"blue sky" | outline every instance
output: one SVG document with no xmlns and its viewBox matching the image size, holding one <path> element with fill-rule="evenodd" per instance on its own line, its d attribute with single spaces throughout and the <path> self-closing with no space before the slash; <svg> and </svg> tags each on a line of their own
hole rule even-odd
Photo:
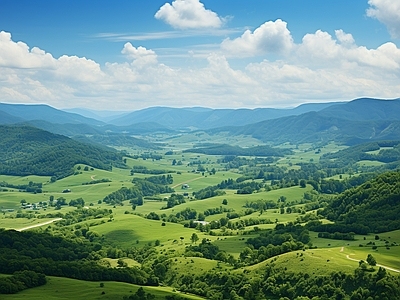
<svg viewBox="0 0 400 300">
<path fill-rule="evenodd" d="M 400 0 L 338 0 L 332 1 L 310 0 L 228 0 L 123 1 L 27 0 L 0 0 L 0 101 L 11 103 L 45 103 L 58 108 L 83 107 L 104 110 L 132 110 L 153 106 L 204 106 L 217 108 L 262 107 L 291 107 L 301 103 L 349 100 L 359 97 L 400 98 Z"/>
</svg>

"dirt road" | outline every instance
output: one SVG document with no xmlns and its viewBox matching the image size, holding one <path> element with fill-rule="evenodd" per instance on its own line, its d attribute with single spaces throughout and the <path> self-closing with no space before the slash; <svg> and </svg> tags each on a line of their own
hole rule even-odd
<svg viewBox="0 0 400 300">
<path fill-rule="evenodd" d="M 18 229 L 15 230 L 17 231 L 21 231 L 19 232 L 23 231 L 38 227 L 44 226 L 60 220 L 63 218 L 55 218 L 57 219 L 50 220 L 45 222 L 32 225 L 22 228 Z"/>
<path fill-rule="evenodd" d="M 376 266 L 384 268 L 388 270 L 393 271 L 399 273 L 400 273 L 400 270 L 390 267 L 379 264 L 376 264 Z M 359 262 L 361 260 L 352 258 L 351 259 L 350 255 L 346 255 L 346 258 L 353 261 Z"/>
</svg>

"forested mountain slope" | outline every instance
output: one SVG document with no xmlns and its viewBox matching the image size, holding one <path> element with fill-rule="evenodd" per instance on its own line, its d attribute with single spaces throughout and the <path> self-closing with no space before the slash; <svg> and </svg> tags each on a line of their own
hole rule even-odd
<svg viewBox="0 0 400 300">
<path fill-rule="evenodd" d="M 344 105 L 333 105 L 320 111 L 320 116 L 333 117 L 339 117 L 343 119 L 359 121 L 366 120 L 400 120 L 400 99 L 388 100 L 382 100 L 367 98 L 361 98 L 349 102 Z"/>
<path fill-rule="evenodd" d="M 400 100 L 387 100 L 364 99 L 353 101 L 345 104 L 335 105 L 318 112 L 310 112 L 302 114 L 298 116 L 292 116 L 264 121 L 244 126 L 218 128 L 207 131 L 212 134 L 223 132 L 227 132 L 233 135 L 249 135 L 264 142 L 272 142 L 277 144 L 287 142 L 295 143 L 314 142 L 321 142 L 334 141 L 347 144 L 356 144 L 373 140 L 379 140 L 400 139 Z"/>
<path fill-rule="evenodd" d="M 78 163 L 86 164 L 101 169 L 110 169 L 112 165 L 117 166 L 124 166 L 121 155 L 117 151 L 83 143 L 73 140 L 64 136 L 55 134 L 32 127 L 24 126 L 0 126 L 0 136 L 2 137 L 0 141 L 0 174 L 15 175 L 41 175 L 52 176 L 59 178 L 73 174 L 73 166 Z"/>
<path fill-rule="evenodd" d="M 328 205 L 322 212 L 329 220 L 335 221 L 336 224 L 345 227 L 349 225 L 358 226 L 362 229 L 367 229 L 368 231 L 377 233 L 400 229 L 400 171 L 394 171 L 381 174 L 375 178 L 357 187 L 348 190 L 337 196 L 333 202 Z"/>
<path fill-rule="evenodd" d="M 227 126 L 244 125 L 260 121 L 279 118 L 287 116 L 296 115 L 312 111 L 318 111 L 335 104 L 341 105 L 336 102 L 330 103 L 320 103 L 304 104 L 292 109 L 261 108 L 251 109 L 212 109 L 199 107 L 191 108 L 153 107 L 133 112 L 110 121 L 110 123 L 120 126 L 143 122 L 155 122 L 173 129 L 191 128 L 202 129 L 206 129 Z"/>
<path fill-rule="evenodd" d="M 60 124 L 71 123 L 77 124 L 77 123 L 94 125 L 98 125 L 103 124 L 102 122 L 89 118 L 84 117 L 78 114 L 70 113 L 59 110 L 47 105 L 39 105 L 17 104 L 12 104 L 0 103 L 0 111 L 4 112 L 12 116 L 18 117 L 21 121 L 42 120 L 52 123 Z M 4 124 L 1 120 L 0 118 L 0 124 Z"/>
</svg>

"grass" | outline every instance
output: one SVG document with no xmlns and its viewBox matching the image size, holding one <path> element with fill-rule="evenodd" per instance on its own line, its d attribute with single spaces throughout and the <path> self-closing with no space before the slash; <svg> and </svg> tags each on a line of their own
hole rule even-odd
<svg viewBox="0 0 400 300">
<path fill-rule="evenodd" d="M 125 296 L 128 296 L 135 293 L 139 288 L 139 286 L 131 284 L 116 282 L 103 282 L 105 287 L 100 287 L 100 282 L 94 282 L 56 277 L 47 276 L 48 281 L 46 285 L 30 289 L 25 290 L 16 294 L 8 295 L 1 295 L 1 299 L 6 300 L 10 299 L 15 300 L 29 299 L 32 300 L 40 300 L 44 299 L 49 300 L 67 300 L 83 299 L 90 300 L 103 299 L 108 299 L 112 300 L 117 299 L 121 299 Z M 154 299 L 165 299 L 165 296 L 174 294 L 189 299 L 204 299 L 197 296 L 183 294 L 175 291 L 171 288 L 165 287 L 143 287 L 146 293 L 152 293 L 156 298 Z"/>
<path fill-rule="evenodd" d="M 321 249 L 317 250 L 329 250 L 338 248 L 343 249 L 343 254 L 348 255 L 352 258 L 365 261 L 368 254 L 372 254 L 376 259 L 378 264 L 380 264 L 397 269 L 400 269 L 400 252 L 399 250 L 400 246 L 392 246 L 395 245 L 400 245 L 400 230 L 383 233 L 378 235 L 379 240 L 375 240 L 375 235 L 356 235 L 354 241 L 349 241 L 328 239 L 318 238 L 316 232 L 311 232 L 311 243 Z M 372 244 L 373 242 L 377 249 L 372 249 Z"/>
<path fill-rule="evenodd" d="M 136 267 L 134 266 L 140 267 L 141 265 L 140 263 L 133 259 L 129 258 L 121 258 L 122 261 L 127 264 L 128 267 Z M 118 260 L 120 259 L 104 258 L 101 260 L 108 262 L 110 265 L 110 267 L 114 268 L 118 267 Z"/>
<path fill-rule="evenodd" d="M 92 227 L 91 230 L 105 236 L 110 241 L 122 247 L 142 246 L 149 243 L 153 243 L 157 240 L 167 248 L 170 247 L 181 246 L 182 248 L 186 245 L 190 243 L 191 234 L 195 233 L 199 236 L 200 240 L 206 236 L 193 229 L 187 228 L 180 224 L 170 223 L 166 223 L 166 226 L 162 226 L 162 221 L 148 220 L 136 215 L 125 214 L 114 217 L 116 218 L 112 222 L 108 222 Z"/>
<path fill-rule="evenodd" d="M 380 247 L 376 250 L 374 250 L 370 247 L 367 248 L 363 247 L 358 247 L 360 248 L 354 247 L 344 248 L 344 253 L 348 254 L 352 259 L 362 260 L 366 261 L 368 254 L 371 254 L 376 259 L 377 263 L 386 266 L 394 268 L 400 270 L 400 247 L 396 246 L 389 249 L 385 247 Z"/>
<path fill-rule="evenodd" d="M 303 251 L 298 251 L 286 253 L 270 259 L 250 267 L 245 268 L 254 272 L 262 272 L 264 267 L 272 263 L 280 267 L 285 268 L 290 271 L 298 273 L 307 273 L 315 275 L 325 275 L 330 272 L 341 271 L 347 273 L 353 273 L 358 266 L 358 263 L 347 259 L 345 253 L 341 252 L 341 248 L 335 247 L 337 248 L 325 249 L 310 249 Z"/>
<path fill-rule="evenodd" d="M 78 174 L 51 183 L 49 177 L 37 176 L 0 176 L 0 181 L 16 184 L 26 184 L 30 181 L 42 182 L 44 192 L 40 194 L 33 194 L 10 191 L 0 193 L 0 207 L 18 209 L 23 198 L 30 203 L 48 201 L 51 194 L 54 198 L 63 197 L 68 201 L 82 197 L 87 205 L 92 202 L 94 207 L 113 209 L 113 220 L 104 219 L 85 221 L 90 226 L 90 230 L 98 233 L 114 244 L 122 248 L 139 247 L 150 244 L 154 246 L 157 240 L 161 244 L 155 248 L 161 256 L 171 257 L 172 268 L 180 274 L 189 272 L 195 275 L 212 270 L 217 271 L 231 267 L 216 261 L 195 257 L 182 257 L 185 247 L 191 244 L 191 234 L 196 233 L 200 241 L 204 238 L 210 239 L 221 249 L 237 258 L 244 247 L 247 239 L 256 234 L 241 235 L 241 231 L 235 232 L 230 236 L 210 236 L 180 224 L 168 223 L 162 227 L 162 221 L 149 220 L 144 217 L 151 212 L 159 214 L 174 214 L 187 208 L 195 209 L 199 213 L 212 208 L 223 207 L 239 213 L 245 211 L 246 202 L 261 200 L 270 200 L 277 201 L 280 196 L 286 196 L 286 203 L 295 202 L 302 199 L 305 192 L 311 190 L 311 186 L 302 189 L 298 186 L 244 195 L 236 194 L 236 190 L 227 190 L 225 195 L 202 200 L 191 201 L 169 209 L 162 209 L 167 203 L 163 201 L 145 200 L 144 206 L 138 206 L 134 212 L 127 200 L 123 206 L 112 207 L 104 203 L 97 203 L 108 194 L 121 188 L 132 186 L 130 169 L 113 168 L 112 172 L 96 169 L 85 171 L 82 164 Z M 400 243 L 400 230 L 387 233 L 379 234 L 380 240 L 375 240 L 375 235 L 357 235 L 355 241 L 345 241 L 318 238 L 316 232 L 311 232 L 311 241 L 317 249 L 287 253 L 247 268 L 257 276 L 262 273 L 264 266 L 272 262 L 293 271 L 320 275 L 335 271 L 352 273 L 359 263 L 347 259 L 346 255 L 359 259 L 365 259 L 368 253 L 372 253 L 379 264 L 400 268 L 400 253 L 398 247 L 392 246 L 387 250 L 385 241 Z M 175 188 L 176 193 L 192 193 L 208 186 L 215 185 L 228 178 L 237 179 L 240 174 L 224 170 L 217 162 L 218 157 L 192 153 L 182 153 L 181 150 L 188 145 L 192 146 L 200 140 L 198 133 L 179 136 L 169 139 L 167 148 L 175 151 L 173 155 L 166 156 L 158 161 L 127 158 L 127 164 L 131 167 L 135 165 L 144 166 L 149 169 L 173 170 L 174 183 L 169 186 Z M 75 299 L 79 298 L 96 299 L 119 299 L 136 291 L 138 286 L 106 281 L 105 286 L 102 290 L 97 283 L 51 277 L 47 286 L 29 290 L 3 299 Z M 296 163 L 313 161 L 317 162 L 322 154 L 340 150 L 344 147 L 329 144 L 321 148 L 315 148 L 309 143 L 296 148 L 292 145 L 281 145 L 294 150 L 294 154 L 279 160 L 278 165 L 296 168 Z M 261 213 L 257 212 L 230 221 L 261 218 L 270 220 L 274 223 L 255 225 L 261 229 L 274 228 L 276 219 L 281 223 L 294 221 L 300 214 L 280 214 L 279 209 L 270 209 Z M 0 217 L 0 227 L 11 228 L 21 228 L 46 221 L 49 219 L 18 219 L 4 218 L 14 213 L 6 213 Z M 194 160 L 204 161 L 203 167 L 217 169 L 216 175 L 202 174 L 191 171 L 198 166 L 187 166 Z M 171 288 L 146 288 L 146 292 L 152 290 L 159 299 L 172 292 Z M 87 185 L 81 184 L 105 178 L 110 179 L 110 182 Z M 225 213 L 206 217 L 206 221 L 218 220 L 227 215 Z M 216 138 L 202 134 L 201 138 L 209 138 L 208 142 L 224 141 L 222 136 Z M 134 259 L 122 258 L 130 266 L 139 265 Z M 118 259 L 106 259 L 113 267 L 117 266 Z M 182 165 L 171 166 L 173 159 L 182 161 Z M 142 178 L 154 175 L 137 173 L 133 175 Z M 253 139 L 247 139 L 245 144 L 253 147 Z M 60 212 L 64 213 L 75 208 L 63 207 Z M 374 241 L 378 249 L 374 251 L 369 243 Z M 190 187 L 186 189 L 181 189 L 182 183 L 188 183 Z M 71 189 L 71 193 L 63 193 L 63 189 Z M 55 208 L 48 208 L 46 212 L 53 212 Z M 234 138 L 228 142 L 235 146 Z M 255 227 L 251 226 L 244 229 L 248 231 Z M 223 229 L 213 231 L 221 234 Z M 168 193 L 159 198 L 169 197 Z M 229 203 L 222 205 L 224 199 Z"/>
<path fill-rule="evenodd" d="M 190 274 L 198 276 L 210 270 L 221 271 L 224 269 L 231 269 L 232 267 L 224 263 L 213 260 L 197 257 L 178 257 L 171 260 L 171 269 L 176 272 L 180 274 Z"/>
<path fill-rule="evenodd" d="M 27 227 L 33 225 L 43 223 L 51 220 L 55 218 L 39 218 L 41 219 L 35 218 L 28 219 L 26 218 L 8 218 L 0 217 L 0 228 L 11 229 L 19 229 Z"/>
<path fill-rule="evenodd" d="M 279 147 L 284 148 L 292 148 L 294 154 L 286 156 L 278 161 L 278 165 L 284 165 L 289 166 L 293 165 L 297 163 L 318 162 L 320 158 L 323 154 L 336 152 L 347 147 L 344 146 L 339 146 L 334 143 L 330 143 L 322 147 L 316 147 L 311 144 L 303 144 L 296 147 L 284 144 Z"/>
<path fill-rule="evenodd" d="M 226 251 L 227 253 L 233 255 L 237 260 L 239 257 L 239 255 L 243 248 L 247 246 L 245 242 L 249 238 L 256 237 L 259 235 L 248 235 L 244 236 L 240 235 L 233 235 L 235 236 L 230 236 L 220 237 L 213 243 L 216 245 L 220 248 L 220 250 Z"/>
</svg>

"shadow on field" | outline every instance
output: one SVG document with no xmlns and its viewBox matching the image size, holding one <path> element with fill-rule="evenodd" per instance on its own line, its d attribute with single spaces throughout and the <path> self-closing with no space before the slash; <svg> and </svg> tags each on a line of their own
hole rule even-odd
<svg viewBox="0 0 400 300">
<path fill-rule="evenodd" d="M 122 241 L 124 242 L 129 241 L 133 241 L 138 240 L 140 236 L 136 234 L 135 233 L 133 230 L 115 230 L 105 234 L 106 238 L 112 241 L 116 241 L 120 242 Z"/>
</svg>

